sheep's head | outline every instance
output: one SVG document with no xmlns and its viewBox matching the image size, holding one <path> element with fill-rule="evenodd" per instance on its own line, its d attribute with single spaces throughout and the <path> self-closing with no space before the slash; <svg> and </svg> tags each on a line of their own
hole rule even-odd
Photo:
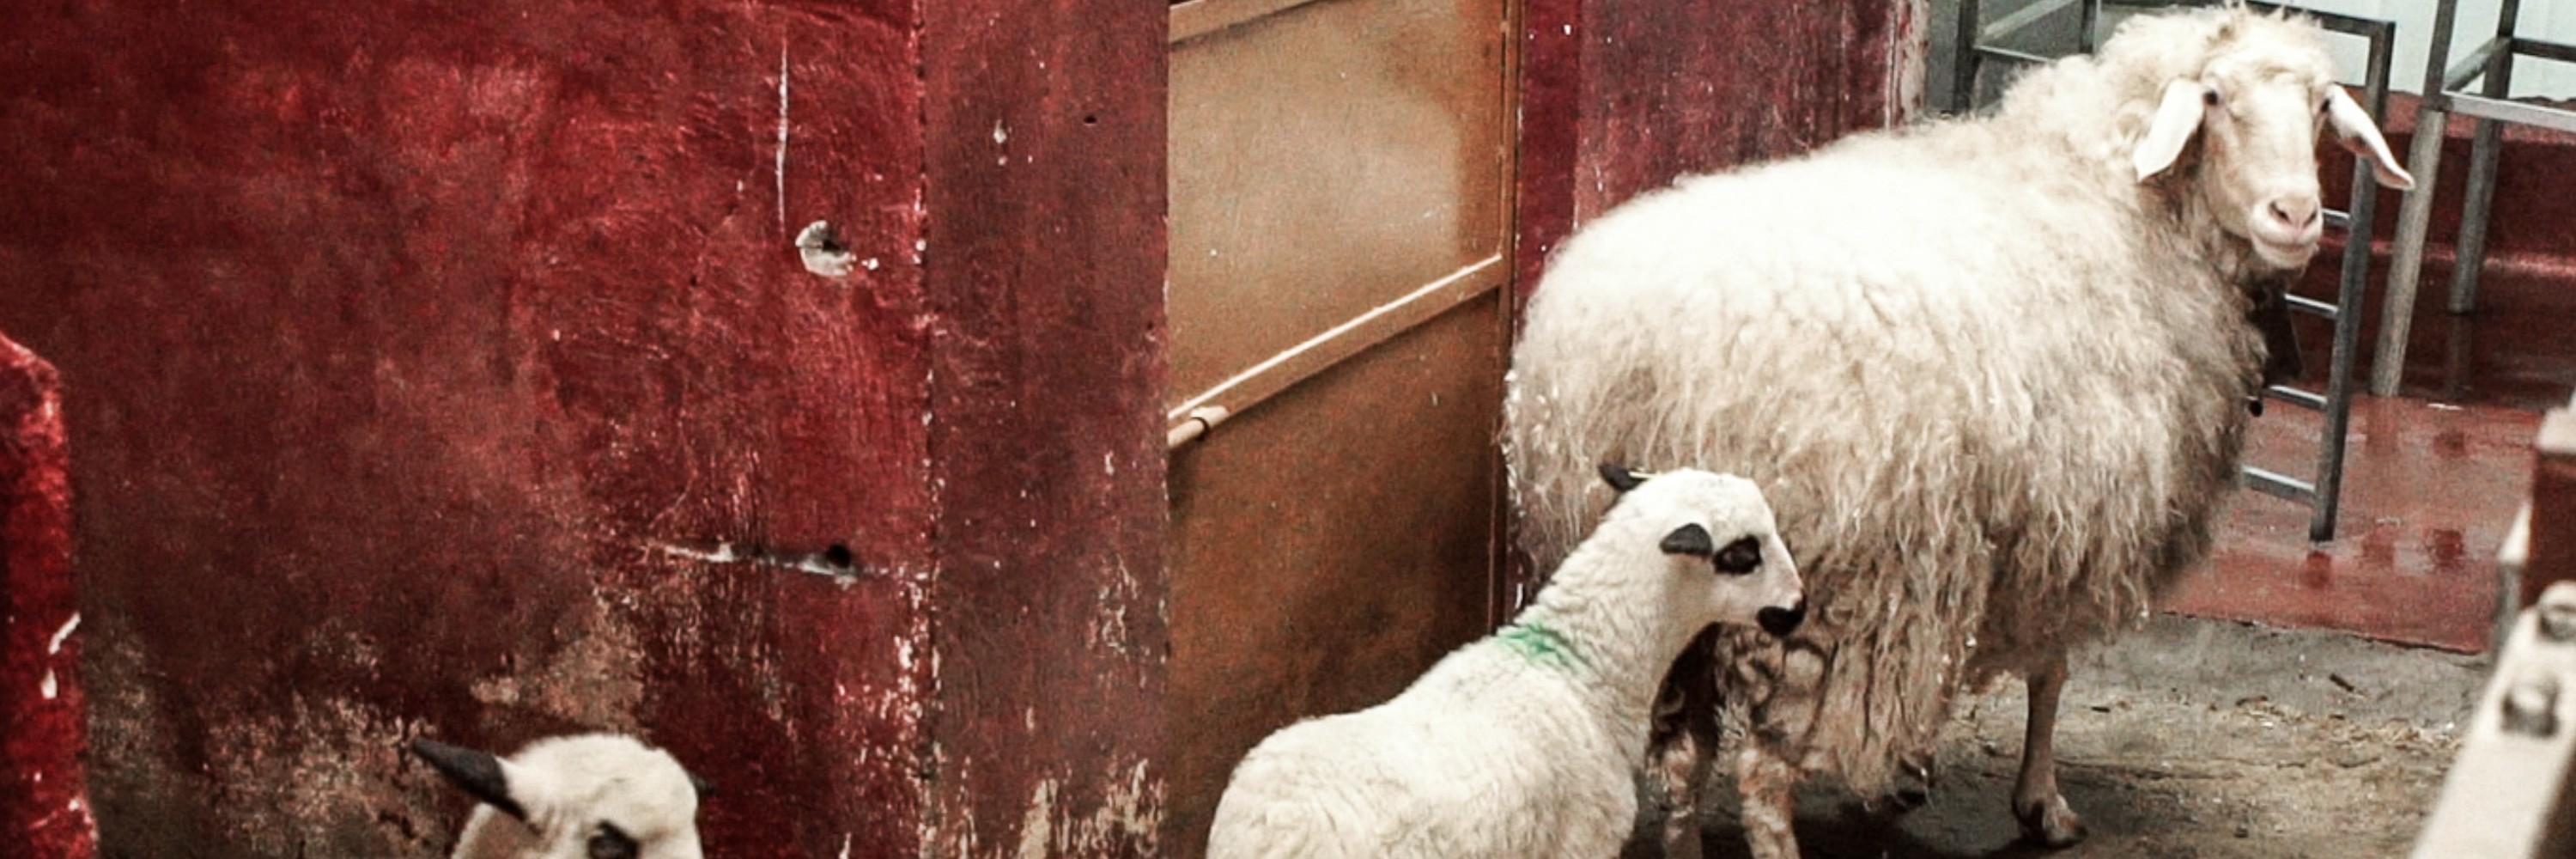
<svg viewBox="0 0 2576 859">
<path fill-rule="evenodd" d="M 458 847 L 457 856 L 490 856 L 517 859 L 699 859 L 702 853 L 694 821 L 698 801 L 709 789 L 668 754 L 621 735 L 595 734 L 539 740 L 506 760 L 481 751 L 421 738 L 413 740 L 412 751 L 482 803 Z"/>
<path fill-rule="evenodd" d="M 1755 483 L 1740 477 L 1686 468 L 1650 477 L 1606 463 L 1600 473 L 1621 496 L 1600 530 L 1609 531 L 1613 520 L 1641 520 L 1644 529 L 1658 536 L 1657 547 L 1669 560 L 1679 586 L 1676 601 L 1683 611 L 1708 623 L 1756 625 L 1775 636 L 1786 637 L 1801 623 L 1805 613 L 1802 584 L 1793 559 L 1777 531 L 1773 510 Z"/>
<path fill-rule="evenodd" d="M 2323 225 L 2316 138 L 2329 128 L 2337 142 L 2370 162 L 2379 183 L 2403 190 L 2413 184 L 2366 112 L 2337 83 L 2318 28 L 2307 19 L 2260 15 L 2238 8 L 2181 16 L 2135 18 L 2102 48 L 2106 62 L 2153 70 L 2161 79 L 2162 95 L 2132 156 L 2140 182 L 2149 182 L 2197 159 L 2197 191 L 2223 230 L 2248 242 L 2262 266 L 2285 271 L 2303 267 L 2315 253 Z"/>
</svg>

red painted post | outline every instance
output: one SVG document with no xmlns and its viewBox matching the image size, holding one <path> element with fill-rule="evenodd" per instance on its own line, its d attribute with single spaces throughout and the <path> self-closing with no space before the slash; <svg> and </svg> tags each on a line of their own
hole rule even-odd
<svg viewBox="0 0 2576 859">
<path fill-rule="evenodd" d="M 935 521 L 940 565 L 930 594 L 939 667 L 929 724 L 938 747 L 924 852 L 950 856 L 1142 856 L 1162 853 L 1166 630 L 1164 453 L 1165 71 L 1169 6 L 1162 0 L 949 0 L 923 6 L 927 233 L 925 294 L 935 319 L 929 453 L 940 497 Z"/>
<path fill-rule="evenodd" d="M 0 843 L 19 845 L 10 855 L 38 859 L 88 859 L 96 854 L 96 832 L 86 786 L 87 736 L 83 690 L 78 669 L 79 615 L 71 565 L 71 520 L 66 442 L 60 411 L 59 379 L 51 365 L 6 338 L 0 336 Z"/>
</svg>

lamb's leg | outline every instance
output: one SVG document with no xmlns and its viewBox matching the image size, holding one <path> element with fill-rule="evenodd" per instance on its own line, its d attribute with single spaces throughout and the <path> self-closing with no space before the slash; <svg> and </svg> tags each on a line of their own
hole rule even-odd
<svg viewBox="0 0 2576 859">
<path fill-rule="evenodd" d="M 2067 804 L 2057 788 L 2053 750 L 2053 736 L 2060 695 L 2066 674 L 2066 663 L 2062 653 L 2050 657 L 2028 672 L 2026 680 L 2029 704 L 2024 751 L 2020 773 L 2013 794 L 2013 808 L 2026 838 L 2051 848 L 2062 848 L 2079 842 L 2085 834 L 2080 820 Z"/>
<path fill-rule="evenodd" d="M 1760 742 L 1747 742 L 1737 757 L 1737 773 L 1742 806 L 1741 815 L 1751 856 L 1755 859 L 1798 859 L 1800 854 L 1792 824 L 1799 775 L 1796 768 Z"/>
</svg>

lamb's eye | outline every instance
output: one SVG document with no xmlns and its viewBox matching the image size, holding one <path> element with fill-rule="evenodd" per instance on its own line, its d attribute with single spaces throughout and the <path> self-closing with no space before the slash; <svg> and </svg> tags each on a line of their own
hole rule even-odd
<svg viewBox="0 0 2576 859">
<path fill-rule="evenodd" d="M 2215 89 L 2204 89 L 2204 104 L 2209 107 L 2218 107 L 2221 103 L 2221 97 Z"/>
<path fill-rule="evenodd" d="M 594 834 L 587 840 L 586 849 L 588 859 L 636 859 L 639 853 L 639 846 L 635 840 L 613 824 L 602 823 Z"/>
<path fill-rule="evenodd" d="M 1718 573 L 1732 575 L 1744 575 L 1756 571 L 1762 564 L 1762 549 L 1759 540 L 1747 536 L 1731 543 L 1714 556 L 1713 563 Z"/>
</svg>

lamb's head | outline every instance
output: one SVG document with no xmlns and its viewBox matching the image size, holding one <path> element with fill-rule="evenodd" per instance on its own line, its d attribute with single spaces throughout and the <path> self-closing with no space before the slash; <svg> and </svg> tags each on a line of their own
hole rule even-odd
<svg viewBox="0 0 2576 859">
<path fill-rule="evenodd" d="M 2108 68 L 2134 70 L 2137 86 L 2159 90 L 2132 156 L 2139 181 L 2147 183 L 2166 176 L 2196 175 L 2196 192 L 2222 231 L 2250 244 L 2253 262 L 2275 270 L 2294 271 L 2304 266 L 2316 251 L 2323 226 L 2316 139 L 2327 128 L 2339 143 L 2370 162 L 2379 182 L 2401 190 L 2413 185 L 2366 111 L 2336 82 L 2320 29 L 2305 17 L 2258 14 L 2239 7 L 2130 19 L 2101 49 L 2101 62 Z"/>
<path fill-rule="evenodd" d="M 1599 472 L 1621 494 L 1595 533 L 1616 539 L 1655 540 L 1655 549 L 1665 557 L 1672 603 L 1694 630 L 1712 623 L 1758 626 L 1776 637 L 1789 635 L 1805 617 L 1803 587 L 1793 559 L 1778 533 L 1773 511 L 1757 485 L 1741 477 L 1685 468 L 1650 477 L 1605 463 Z"/>
<path fill-rule="evenodd" d="M 484 752 L 421 738 L 413 740 L 412 751 L 482 803 L 460 840 L 455 856 L 521 859 L 699 859 L 702 854 L 694 820 L 698 801 L 709 789 L 668 754 L 622 735 L 592 734 L 539 740 L 505 760 Z"/>
</svg>

